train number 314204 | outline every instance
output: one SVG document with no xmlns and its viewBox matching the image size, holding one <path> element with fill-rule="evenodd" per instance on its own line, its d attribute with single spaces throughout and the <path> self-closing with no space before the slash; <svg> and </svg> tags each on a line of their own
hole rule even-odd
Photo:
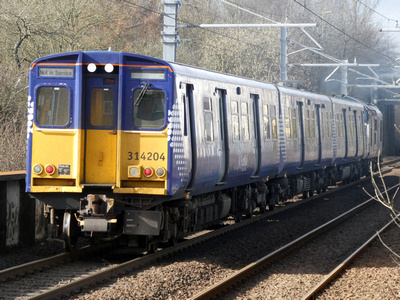
<svg viewBox="0 0 400 300">
<path fill-rule="evenodd" d="M 128 160 L 147 160 L 152 161 L 150 160 L 156 161 L 160 160 L 164 161 L 165 159 L 164 153 L 152 152 L 142 152 L 141 154 L 138 152 L 132 153 L 134 152 L 128 152 Z"/>
</svg>

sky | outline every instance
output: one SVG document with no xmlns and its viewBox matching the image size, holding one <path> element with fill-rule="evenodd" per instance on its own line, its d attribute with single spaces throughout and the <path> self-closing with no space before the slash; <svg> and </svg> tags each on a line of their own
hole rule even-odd
<svg viewBox="0 0 400 300">
<path fill-rule="evenodd" d="M 375 15 L 375 19 L 380 23 L 378 24 L 382 24 L 382 28 L 392 28 L 396 25 L 395 24 L 394 20 L 399 20 L 399 27 L 400 25 L 400 0 L 380 0 L 380 4 L 376 7 L 375 11 L 379 13 Z M 400 43 L 400 32 L 391 32 L 389 33 L 385 33 L 383 34 L 387 34 L 391 37 L 396 40 L 399 45 Z M 378 14 L 382 15 L 392 20 L 389 20 L 389 21 L 383 17 Z"/>
<path fill-rule="evenodd" d="M 398 20 L 400 19 L 400 0 L 381 0 L 379 5 L 377 6 L 376 11 L 381 14 L 391 19 Z M 383 21 L 386 20 L 382 17 L 378 16 L 377 17 L 381 18 Z M 393 25 L 393 21 L 389 23 L 389 24 Z M 387 19 L 386 22 L 387 24 Z"/>
</svg>

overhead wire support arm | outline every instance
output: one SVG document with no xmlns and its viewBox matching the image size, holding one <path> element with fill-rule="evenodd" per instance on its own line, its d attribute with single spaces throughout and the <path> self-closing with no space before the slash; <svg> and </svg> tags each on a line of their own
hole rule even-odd
<svg viewBox="0 0 400 300">
<path fill-rule="evenodd" d="M 380 29 L 380 32 L 400 32 L 400 28 L 382 28 L 384 29 Z"/>
<path fill-rule="evenodd" d="M 398 22 L 396 19 L 396 24 L 394 28 L 386 28 L 380 29 L 380 32 L 400 32 L 400 28 L 398 24 Z"/>
<path fill-rule="evenodd" d="M 297 28 L 302 27 L 300 28 L 311 27 L 316 27 L 316 24 L 310 23 L 299 24 L 283 23 L 275 23 L 273 24 L 211 24 L 189 25 L 180 25 L 177 27 L 182 28 L 193 28 L 191 27 L 200 28 L 283 28 L 281 27 L 290 28 Z"/>
</svg>

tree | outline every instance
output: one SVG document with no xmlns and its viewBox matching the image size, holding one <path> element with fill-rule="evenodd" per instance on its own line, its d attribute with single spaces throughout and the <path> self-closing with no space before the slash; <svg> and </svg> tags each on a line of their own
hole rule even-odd
<svg viewBox="0 0 400 300">
<path fill-rule="evenodd" d="M 24 159 L 12 160 L 9 155 L 17 150 L 16 157 L 23 157 L 25 152 L 25 140 L 26 106 L 29 66 L 36 58 L 56 53 L 80 50 L 112 50 L 130 52 L 162 58 L 163 2 L 159 0 L 30 0 L 12 1 L 0 0 L 0 65 L 2 69 L 0 76 L 0 170 L 24 169 Z M 308 31 L 324 46 L 326 52 L 340 59 L 348 59 L 366 63 L 371 62 L 389 65 L 394 52 L 385 41 L 386 37 L 379 34 L 377 25 L 373 22 L 371 12 L 355 0 L 294 0 L 268 0 L 267 5 L 265 0 L 231 0 L 242 8 L 258 13 L 262 18 L 219 0 L 185 0 L 178 15 L 178 24 L 183 25 L 194 25 L 212 23 L 265 23 L 278 22 L 307 23 L 316 22 L 319 26 Z M 177 54 L 178 62 L 270 82 L 280 80 L 280 29 L 204 29 L 190 27 L 178 29 L 182 42 Z M 289 79 L 300 79 L 310 89 L 329 93 L 323 80 L 333 69 L 289 68 Z M 290 52 L 300 50 L 300 44 L 311 44 L 307 36 L 299 29 L 289 29 Z M 310 52 L 302 51 L 289 57 L 289 62 L 325 62 L 322 58 Z M 373 8 L 377 0 L 362 1 Z M 10 165 L 13 160 L 19 163 Z M 19 119 L 14 122 L 14 115 Z"/>
<path fill-rule="evenodd" d="M 375 197 L 369 193 L 363 188 L 364 192 L 368 194 L 369 197 L 374 199 L 385 207 L 389 209 L 391 218 L 396 225 L 400 228 L 400 211 L 396 208 L 396 204 L 395 199 L 398 192 L 400 188 L 398 186 L 394 194 L 391 199 L 385 182 L 383 178 L 382 172 L 380 164 L 380 152 L 378 158 L 378 167 L 377 165 L 378 173 L 378 177 L 382 183 L 380 188 L 374 177 L 374 169 L 371 161 L 370 167 L 371 181 L 374 187 Z M 378 235 L 381 242 L 397 259 L 400 259 L 400 255 L 394 251 L 388 246 L 383 242 L 382 238 Z M 395 124 L 396 131 L 400 132 L 400 131 Z"/>
</svg>

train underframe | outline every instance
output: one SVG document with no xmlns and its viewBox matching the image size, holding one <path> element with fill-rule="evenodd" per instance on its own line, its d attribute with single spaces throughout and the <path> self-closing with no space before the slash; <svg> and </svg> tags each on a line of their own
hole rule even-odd
<svg viewBox="0 0 400 300">
<path fill-rule="evenodd" d="M 118 239 L 120 243 L 145 251 L 152 252 L 156 251 L 160 243 L 174 244 L 179 240 L 192 233 L 218 223 L 228 218 L 238 221 L 252 216 L 255 212 L 263 213 L 267 210 L 271 210 L 278 204 L 297 195 L 302 194 L 304 198 L 311 197 L 315 193 L 324 192 L 327 188 L 340 182 L 347 183 L 359 180 L 363 176 L 368 176 L 370 172 L 369 159 L 335 167 L 331 167 L 287 177 L 278 178 L 236 187 L 196 196 L 185 199 L 163 202 L 150 206 L 153 200 L 149 198 L 132 201 L 128 198 L 116 201 L 103 194 L 90 194 L 80 200 L 80 209 L 76 211 L 63 211 L 63 216 L 59 215 L 63 222 L 61 231 L 68 250 L 74 251 L 79 236 L 88 237 L 93 243 L 102 242 Z M 373 170 L 377 168 L 376 161 L 373 161 Z"/>
</svg>

